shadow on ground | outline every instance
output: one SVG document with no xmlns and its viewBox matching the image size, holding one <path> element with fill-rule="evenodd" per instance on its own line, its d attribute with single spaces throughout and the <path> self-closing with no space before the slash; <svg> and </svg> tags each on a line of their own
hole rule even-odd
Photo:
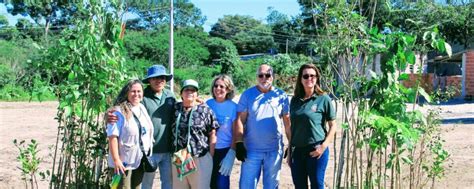
<svg viewBox="0 0 474 189">
<path fill-rule="evenodd" d="M 474 118 L 447 118 L 442 120 L 442 124 L 474 124 Z"/>
</svg>

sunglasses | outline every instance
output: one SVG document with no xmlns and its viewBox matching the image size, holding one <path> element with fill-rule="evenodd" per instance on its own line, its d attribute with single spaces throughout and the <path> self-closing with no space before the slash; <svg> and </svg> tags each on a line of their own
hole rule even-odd
<svg viewBox="0 0 474 189">
<path fill-rule="evenodd" d="M 265 77 L 266 78 L 270 78 L 272 75 L 268 73 L 266 74 L 258 74 L 258 77 L 261 78 Z"/>
<path fill-rule="evenodd" d="M 314 74 L 305 74 L 301 77 L 304 79 L 309 79 L 311 76 L 311 78 L 315 78 L 317 76 Z"/>
<path fill-rule="evenodd" d="M 222 89 L 226 89 L 226 86 L 222 85 L 219 85 L 215 84 L 217 85 L 212 86 L 217 89 L 221 88 Z"/>
</svg>

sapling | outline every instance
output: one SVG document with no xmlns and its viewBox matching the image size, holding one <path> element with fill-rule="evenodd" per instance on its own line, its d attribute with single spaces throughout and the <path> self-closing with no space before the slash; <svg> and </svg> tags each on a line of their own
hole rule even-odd
<svg viewBox="0 0 474 189">
<path fill-rule="evenodd" d="M 17 159 L 20 163 L 21 165 L 22 166 L 18 167 L 22 172 L 22 178 L 25 182 L 25 188 L 28 188 L 28 180 L 31 187 L 32 188 L 38 188 L 37 177 L 36 179 L 36 174 L 38 170 L 41 159 L 38 155 L 39 150 L 38 149 L 38 144 L 35 139 L 31 139 L 31 141 L 29 144 L 25 144 L 25 140 L 21 140 L 19 143 L 16 139 L 14 140 L 13 141 L 14 145 L 18 148 L 19 152 L 19 156 L 18 154 Z"/>
</svg>

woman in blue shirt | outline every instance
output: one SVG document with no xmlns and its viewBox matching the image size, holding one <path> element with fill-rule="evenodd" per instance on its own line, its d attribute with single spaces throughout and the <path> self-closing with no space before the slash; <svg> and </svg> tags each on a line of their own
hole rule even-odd
<svg viewBox="0 0 474 189">
<path fill-rule="evenodd" d="M 234 162 L 235 156 L 233 136 L 233 128 L 237 115 L 237 105 L 233 100 L 235 88 L 231 78 L 226 75 L 218 75 L 213 79 L 211 91 L 213 98 L 208 100 L 206 103 L 213 111 L 216 115 L 220 127 L 217 131 L 217 141 L 213 158 L 213 169 L 211 181 L 211 189 L 228 189 L 230 185 L 230 176 Z"/>
</svg>

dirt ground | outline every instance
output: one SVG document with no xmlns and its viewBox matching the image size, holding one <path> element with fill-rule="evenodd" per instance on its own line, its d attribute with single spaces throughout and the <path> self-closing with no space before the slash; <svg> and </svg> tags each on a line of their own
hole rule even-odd
<svg viewBox="0 0 474 189">
<path fill-rule="evenodd" d="M 57 102 L 0 102 L 0 181 L 0 188 L 25 188 L 24 182 L 21 178 L 21 172 L 18 168 L 20 165 L 16 159 L 18 155 L 18 151 L 13 144 L 13 139 L 22 140 L 26 140 L 35 139 L 39 142 L 40 156 L 44 158 L 40 165 L 40 171 L 45 171 L 51 169 L 52 165 L 51 151 L 50 148 L 56 143 L 57 129 L 57 124 L 54 118 L 56 113 Z M 474 188 L 474 141 L 473 137 L 474 125 L 474 104 L 457 104 L 437 106 L 441 109 L 441 115 L 444 120 L 442 137 L 446 140 L 445 146 L 451 155 L 448 162 L 447 172 L 446 177 L 436 183 L 435 188 Z M 289 167 L 283 163 L 280 181 L 280 188 L 293 188 Z M 234 166 L 231 184 L 232 188 L 238 188 L 238 180 L 240 173 L 240 162 L 236 161 Z M 48 184 L 47 181 L 39 181 L 39 188 L 47 188 Z M 326 181 L 328 185 L 332 182 L 330 174 L 327 174 Z M 156 178 L 155 188 L 159 188 L 159 180 Z M 328 170 L 332 170 L 332 160 L 330 160 Z M 458 123 L 462 121 L 467 124 Z"/>
</svg>

